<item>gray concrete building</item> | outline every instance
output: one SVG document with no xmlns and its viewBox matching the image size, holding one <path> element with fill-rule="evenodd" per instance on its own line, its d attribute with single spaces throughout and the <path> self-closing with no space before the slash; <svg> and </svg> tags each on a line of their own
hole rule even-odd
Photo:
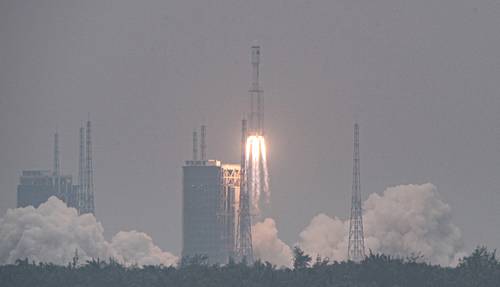
<svg viewBox="0 0 500 287">
<path fill-rule="evenodd" d="M 23 170 L 17 188 L 17 207 L 23 207 L 30 206 L 37 207 L 44 202 L 48 200 L 51 196 L 55 196 L 65 202 L 68 206 L 77 208 L 77 186 L 73 185 L 72 179 L 72 175 L 61 175 L 57 176 L 52 172 L 48 170 Z"/>
<path fill-rule="evenodd" d="M 199 255 L 207 256 L 209 264 L 225 264 L 234 256 L 235 244 L 237 201 L 239 194 L 239 165 L 222 165 L 220 161 L 214 160 L 192 160 L 186 162 L 183 168 L 183 247 L 182 254 L 183 258 Z"/>
</svg>

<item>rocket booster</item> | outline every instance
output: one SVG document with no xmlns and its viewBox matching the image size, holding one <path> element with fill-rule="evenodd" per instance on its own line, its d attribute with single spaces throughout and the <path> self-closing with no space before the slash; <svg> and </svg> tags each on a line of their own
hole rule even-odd
<svg viewBox="0 0 500 287">
<path fill-rule="evenodd" d="M 262 136 L 264 133 L 264 108 L 263 91 L 260 86 L 259 81 L 259 75 L 260 53 L 260 46 L 251 46 L 252 80 L 251 87 L 249 91 L 250 95 L 250 109 L 249 122 L 248 127 L 250 135 L 257 135 Z"/>
</svg>

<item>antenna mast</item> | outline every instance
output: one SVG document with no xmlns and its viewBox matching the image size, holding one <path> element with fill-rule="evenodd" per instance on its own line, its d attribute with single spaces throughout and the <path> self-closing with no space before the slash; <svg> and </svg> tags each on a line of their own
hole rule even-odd
<svg viewBox="0 0 500 287">
<path fill-rule="evenodd" d="M 57 130 L 54 135 L 54 157 L 53 170 L 54 182 L 57 196 L 59 196 L 60 190 L 60 169 L 59 148 L 59 138 Z"/>
<path fill-rule="evenodd" d="M 193 132 L 193 147 L 192 145 L 193 151 L 193 161 L 197 161 L 198 159 L 198 141 L 197 132 L 195 129 Z"/>
<path fill-rule="evenodd" d="M 79 130 L 79 154 L 78 177 L 78 183 L 77 204 L 79 213 L 83 213 L 82 212 L 84 205 L 85 195 L 86 189 L 85 182 L 86 184 L 85 175 L 85 130 L 82 125 Z"/>
<path fill-rule="evenodd" d="M 91 131 L 91 123 L 88 119 L 86 127 L 86 148 L 85 167 L 84 178 L 85 176 L 84 186 L 85 188 L 83 194 L 83 204 L 81 212 L 82 214 L 86 213 L 90 213 L 94 214 L 95 210 L 94 203 L 94 193 L 93 170 L 92 150 Z"/>
<path fill-rule="evenodd" d="M 354 124 L 354 141 L 353 164 L 353 173 L 352 194 L 351 211 L 349 227 L 348 255 L 348 259 L 355 262 L 359 262 L 364 259 L 365 255 L 364 243 L 363 224 L 362 216 L 361 195 L 360 172 L 359 136 L 359 127 L 357 123 Z"/>
<path fill-rule="evenodd" d="M 201 125 L 201 147 L 200 145 L 201 151 L 201 160 L 204 161 L 206 160 L 206 125 Z"/>
</svg>

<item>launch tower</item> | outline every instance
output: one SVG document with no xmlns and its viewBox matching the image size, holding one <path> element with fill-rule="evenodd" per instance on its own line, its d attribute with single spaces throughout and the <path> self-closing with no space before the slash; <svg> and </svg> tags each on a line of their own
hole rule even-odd
<svg viewBox="0 0 500 287">
<path fill-rule="evenodd" d="M 82 126 L 80 129 L 80 139 L 79 162 L 79 182 L 78 205 L 78 209 L 81 214 L 90 213 L 95 214 L 94 197 L 93 165 L 92 154 L 91 125 L 90 119 L 86 124 L 86 131 Z"/>
</svg>

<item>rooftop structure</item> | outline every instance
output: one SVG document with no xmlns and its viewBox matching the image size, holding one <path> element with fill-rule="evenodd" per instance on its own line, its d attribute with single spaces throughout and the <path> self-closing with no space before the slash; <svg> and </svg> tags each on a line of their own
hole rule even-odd
<svg viewBox="0 0 500 287">
<path fill-rule="evenodd" d="M 19 180 L 19 183 L 17 189 L 17 207 L 22 207 L 31 206 L 36 207 L 48 200 L 51 196 L 55 196 L 66 202 L 68 206 L 75 207 L 76 187 L 72 185 L 72 175 L 54 175 L 52 171 L 46 170 L 23 170 Z"/>
<path fill-rule="evenodd" d="M 91 122 L 88 120 L 85 127 L 80 127 L 80 138 L 78 183 L 73 186 L 73 180 L 71 175 L 63 175 L 61 171 L 59 151 L 59 136 L 57 132 L 54 135 L 54 145 L 53 170 L 23 170 L 20 178 L 17 190 L 17 207 L 32 206 L 37 207 L 51 196 L 56 196 L 65 202 L 68 206 L 76 208 L 80 214 L 95 212 L 94 201 L 93 167 L 92 152 L 91 129 Z"/>
</svg>

